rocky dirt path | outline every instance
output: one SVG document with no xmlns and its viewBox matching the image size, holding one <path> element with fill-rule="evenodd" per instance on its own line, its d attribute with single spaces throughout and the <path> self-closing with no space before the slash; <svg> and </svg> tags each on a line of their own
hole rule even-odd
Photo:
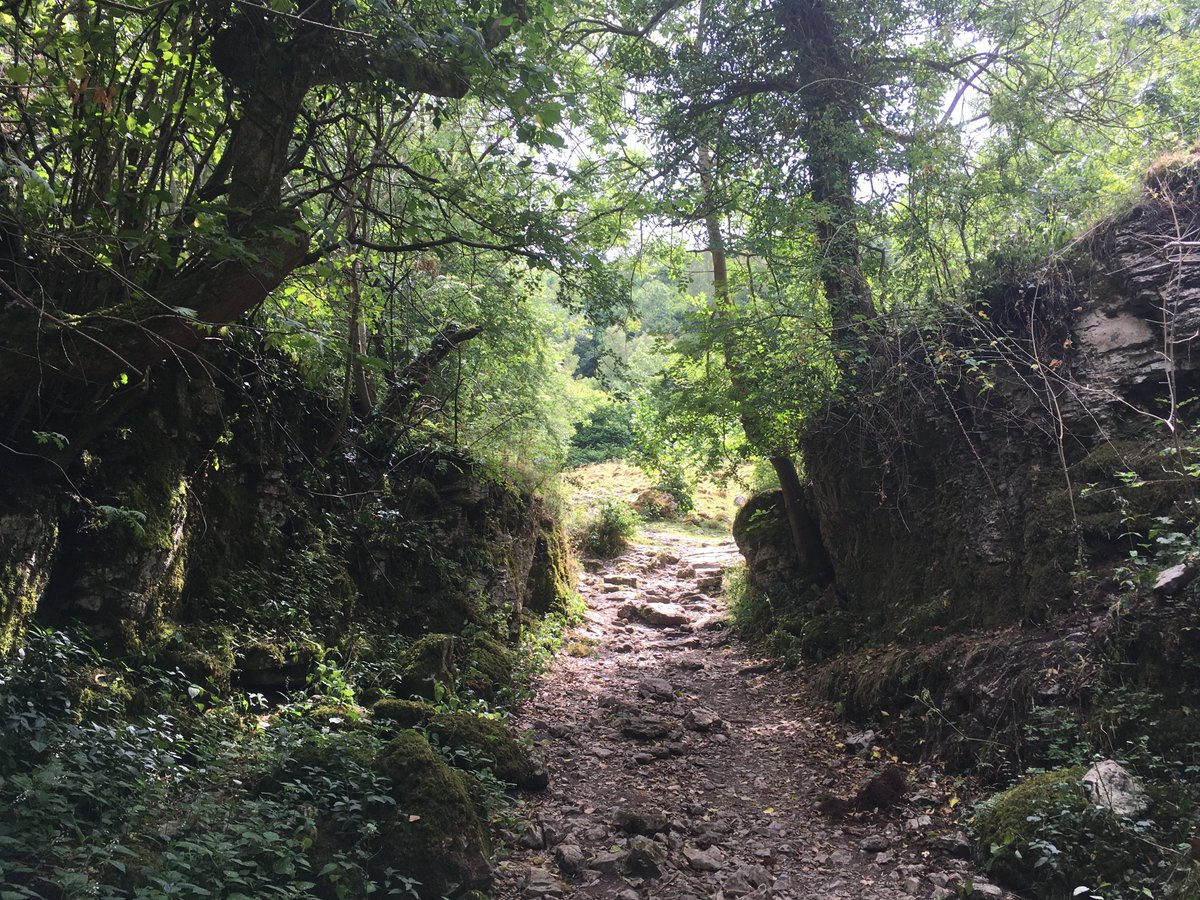
<svg viewBox="0 0 1200 900">
<path fill-rule="evenodd" d="M 929 770 L 906 770 L 910 785 L 900 801 L 884 810 L 852 813 L 836 822 L 816 809 L 822 796 L 849 797 L 887 765 L 882 753 L 868 745 L 860 754 L 848 752 L 844 733 L 824 708 L 810 700 L 799 674 L 777 672 L 731 637 L 718 594 L 723 570 L 739 559 L 733 543 L 653 532 L 625 557 L 583 574 L 580 589 L 590 608 L 585 625 L 575 633 L 574 655 L 564 654 L 538 683 L 536 698 L 520 711 L 517 725 L 532 728 L 552 778 L 550 790 L 533 800 L 534 825 L 499 866 L 497 897 L 698 898 L 918 898 L 1015 896 L 969 875 L 967 839 L 951 822 L 948 785 Z"/>
</svg>

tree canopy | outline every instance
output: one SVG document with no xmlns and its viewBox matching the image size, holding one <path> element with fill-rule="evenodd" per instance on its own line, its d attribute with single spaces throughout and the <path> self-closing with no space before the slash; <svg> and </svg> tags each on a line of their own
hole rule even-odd
<svg viewBox="0 0 1200 900">
<path fill-rule="evenodd" d="M 1187 3 L 989 3 L 814 0 L 659 2 L 644 0 L 484 4 L 266 0 L 59 3 L 13 0 L 2 10 L 4 90 L 0 95 L 0 394 L 8 447 L 29 453 L 38 434 L 85 435 L 111 425 L 148 374 L 167 365 L 205 371 L 204 349 L 251 335 L 341 391 L 343 417 L 370 420 L 437 342 L 460 362 L 451 386 L 444 364 L 422 375 L 425 398 L 408 420 L 434 413 L 453 433 L 532 447 L 526 424 L 560 448 L 595 387 L 569 387 L 578 352 L 608 354 L 597 342 L 587 351 L 572 332 L 585 321 L 596 336 L 630 315 L 630 288 L 657 271 L 658 312 L 642 307 L 640 378 L 619 390 L 657 396 L 650 441 L 710 435 L 729 454 L 791 455 L 806 418 L 834 393 L 859 390 L 892 323 L 962 300 L 983 271 L 1043 255 L 1127 192 L 1134 171 L 1156 153 L 1187 145 L 1197 117 L 1196 14 Z M 687 276 L 687 254 L 705 253 L 714 277 Z"/>
</svg>

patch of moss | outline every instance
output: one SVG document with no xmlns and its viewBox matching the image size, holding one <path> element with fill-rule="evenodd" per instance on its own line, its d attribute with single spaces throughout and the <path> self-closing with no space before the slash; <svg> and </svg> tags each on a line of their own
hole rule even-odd
<svg viewBox="0 0 1200 900">
<path fill-rule="evenodd" d="M 416 508 L 426 512 L 438 509 L 442 503 L 437 489 L 431 481 L 423 477 L 416 476 L 409 485 L 407 493 L 407 498 Z"/>
<path fill-rule="evenodd" d="M 238 647 L 235 654 L 236 664 L 234 681 L 242 687 L 257 689 L 291 689 L 304 685 L 314 672 L 324 653 L 323 648 L 310 641 L 280 641 L 261 638 Z"/>
<path fill-rule="evenodd" d="M 491 868 L 487 859 L 487 841 L 477 809 L 471 799 L 464 774 L 451 769 L 418 733 L 402 732 L 386 745 L 375 762 L 375 770 L 391 780 L 391 793 L 397 804 L 394 815 L 380 826 L 381 851 L 374 857 L 373 867 L 380 870 L 391 867 L 422 883 L 418 890 L 422 898 L 456 896 L 465 891 L 486 889 L 491 882 Z"/>
<path fill-rule="evenodd" d="M 424 724 L 436 715 L 436 709 L 429 704 L 408 700 L 392 698 L 386 698 L 378 701 L 371 707 L 371 711 L 375 718 L 393 722 L 402 727 L 409 728 Z"/>
<path fill-rule="evenodd" d="M 561 524 L 551 516 L 547 515 L 540 520 L 527 586 L 525 607 L 536 613 L 565 612 L 574 590 L 573 563 L 568 538 Z"/>
<path fill-rule="evenodd" d="M 426 725 L 430 738 L 453 749 L 474 751 L 475 758 L 463 757 L 464 764 L 490 768 L 497 777 L 516 786 L 531 790 L 542 790 L 548 783 L 548 777 L 544 769 L 533 756 L 529 748 L 519 740 L 508 727 L 498 720 L 488 719 L 463 712 L 447 712 L 438 714 Z"/>
<path fill-rule="evenodd" d="M 1079 566 L 1079 543 L 1072 514 L 1071 495 L 1061 472 L 1047 472 L 1033 467 L 1030 478 L 1031 509 L 1027 509 L 1024 522 L 1021 602 L 1023 619 L 1028 622 L 1044 622 L 1052 613 L 1065 609 L 1073 595 L 1071 572 Z"/>
<path fill-rule="evenodd" d="M 158 667 L 168 671 L 178 669 L 193 683 L 207 686 L 218 692 L 228 691 L 235 664 L 234 641 L 232 630 L 222 625 L 194 624 L 175 629 L 166 640 L 154 650 L 155 663 Z"/>
<path fill-rule="evenodd" d="M 104 720 L 125 714 L 139 699 L 139 695 L 130 687 L 119 666 L 94 666 L 73 672 L 67 679 L 66 686 L 71 696 L 74 715 L 78 721 Z"/>
</svg>

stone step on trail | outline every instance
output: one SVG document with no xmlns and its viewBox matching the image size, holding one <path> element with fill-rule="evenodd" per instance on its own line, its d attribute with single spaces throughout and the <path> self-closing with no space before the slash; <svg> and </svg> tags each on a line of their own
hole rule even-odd
<svg viewBox="0 0 1200 900">
<path fill-rule="evenodd" d="M 617 614 L 618 618 L 626 620 L 634 620 L 653 627 L 660 628 L 679 627 L 689 623 L 689 618 L 681 606 L 669 603 L 646 603 L 626 602 L 620 608 Z"/>
</svg>

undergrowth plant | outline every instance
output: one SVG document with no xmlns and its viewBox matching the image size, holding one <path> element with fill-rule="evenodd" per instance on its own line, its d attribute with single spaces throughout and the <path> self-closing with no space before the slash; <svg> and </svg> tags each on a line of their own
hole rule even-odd
<svg viewBox="0 0 1200 900">
<path fill-rule="evenodd" d="M 787 668 L 798 666 L 805 654 L 802 623 L 791 617 L 782 616 L 767 594 L 751 584 L 746 564 L 739 564 L 726 570 L 723 588 L 733 624 L 742 636 L 749 640 L 760 642 L 769 654 Z"/>
<path fill-rule="evenodd" d="M 627 548 L 630 540 L 636 534 L 641 522 L 640 517 L 628 504 L 616 499 L 607 498 L 600 501 L 579 531 L 577 539 L 582 551 L 594 557 L 609 558 L 617 556 Z"/>
<path fill-rule="evenodd" d="M 522 624 L 513 677 L 514 691 L 517 697 L 526 698 L 532 696 L 532 683 L 534 678 L 545 670 L 562 648 L 570 629 L 581 622 L 586 611 L 586 604 L 578 593 L 573 593 L 568 599 L 563 611 L 551 613 L 539 619 L 526 622 Z"/>
<path fill-rule="evenodd" d="M 6 900 L 208 897 L 242 900 L 418 896 L 419 884 L 404 872 L 379 863 L 386 850 L 380 824 L 399 813 L 390 780 L 373 765 L 391 739 L 395 725 L 375 720 L 355 704 L 355 679 L 330 655 L 319 665 L 305 691 L 271 700 L 237 694 L 228 698 L 192 682 L 181 672 L 145 664 L 129 670 L 103 657 L 79 635 L 32 628 L 22 650 L 0 663 L 0 862 L 0 896 Z M 458 747 L 439 747 L 448 762 L 471 773 L 475 801 L 493 827 L 516 828 L 512 802 L 485 755 Z M 503 715 L 477 699 L 462 703 L 444 695 L 433 710 L 494 717 Z"/>
</svg>

